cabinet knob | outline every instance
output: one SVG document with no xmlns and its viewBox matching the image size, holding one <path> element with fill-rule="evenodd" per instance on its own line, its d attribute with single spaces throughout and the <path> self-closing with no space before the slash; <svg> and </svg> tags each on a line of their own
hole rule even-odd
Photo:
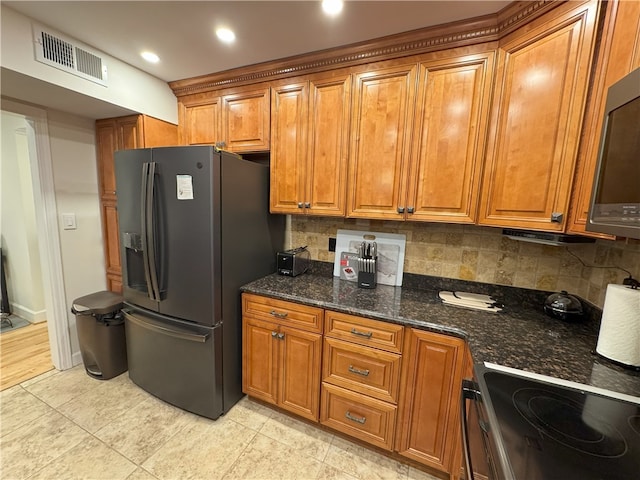
<svg viewBox="0 0 640 480">
<path fill-rule="evenodd" d="M 553 212 L 551 215 L 551 222 L 556 223 L 561 223 L 563 220 L 563 213 L 557 212 Z"/>
<path fill-rule="evenodd" d="M 277 336 L 277 332 L 273 331 L 271 332 L 271 336 L 275 338 Z"/>
<path fill-rule="evenodd" d="M 283 340 L 285 336 L 285 334 L 283 333 L 279 333 L 278 335 L 277 333 L 277 338 L 281 340 Z"/>
<path fill-rule="evenodd" d="M 401 214 L 404 213 L 405 208 L 403 207 L 398 207 L 397 210 L 397 212 Z"/>
<path fill-rule="evenodd" d="M 407 209 L 407 213 L 412 214 L 414 213 L 414 207 L 408 207 Z"/>
<path fill-rule="evenodd" d="M 301 202 L 298 202 L 297 206 L 300 210 L 301 209 L 304 207 L 304 204 Z"/>
<path fill-rule="evenodd" d="M 311 208 L 311 206 L 310 202 L 306 202 L 304 205 L 305 208 Z"/>
</svg>

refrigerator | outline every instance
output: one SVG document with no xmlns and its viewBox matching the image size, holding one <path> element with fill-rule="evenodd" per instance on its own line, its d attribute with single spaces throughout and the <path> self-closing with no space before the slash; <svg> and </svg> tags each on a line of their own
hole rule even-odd
<svg viewBox="0 0 640 480">
<path fill-rule="evenodd" d="M 284 216 L 269 215 L 269 169 L 266 165 L 250 161 L 211 146 L 186 146 L 124 150 L 115 152 L 116 189 L 122 268 L 125 326 L 129 376 L 134 383 L 160 399 L 190 412 L 213 419 L 225 413 L 242 397 L 241 314 L 239 286 L 276 271 L 276 253 L 284 248 Z"/>
</svg>

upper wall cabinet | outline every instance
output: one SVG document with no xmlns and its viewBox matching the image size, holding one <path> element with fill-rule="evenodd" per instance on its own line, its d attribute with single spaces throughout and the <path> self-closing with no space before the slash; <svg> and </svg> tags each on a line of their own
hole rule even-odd
<svg viewBox="0 0 640 480">
<path fill-rule="evenodd" d="M 494 53 L 477 54 L 421 63 L 420 67 L 412 155 L 409 172 L 409 188 L 406 202 L 402 203 L 407 220 L 475 223 L 476 217 L 481 169 L 485 143 L 489 105 L 491 94 Z"/>
<path fill-rule="evenodd" d="M 214 144 L 221 148 L 235 152 L 256 152 L 269 150 L 270 140 L 270 125 L 269 121 L 270 109 L 269 87 L 261 87 L 253 85 L 231 91 L 199 93 L 179 98 L 180 143 L 188 145 L 203 144 Z"/>
<path fill-rule="evenodd" d="M 490 121 L 491 128 L 487 151 L 479 216 L 479 224 L 563 232 L 567 221 L 568 207 L 588 83 L 598 6 L 598 2 L 590 1 L 578 5 L 574 2 L 566 2 L 501 39 L 498 54 L 493 109 Z"/>
<path fill-rule="evenodd" d="M 271 173 L 270 210 L 274 213 L 297 214 L 310 214 L 328 216 L 345 216 L 347 158 L 348 150 L 351 76 L 340 72 L 329 75 L 315 75 L 291 80 L 274 85 L 272 89 L 272 144 L 270 161 Z"/>
<path fill-rule="evenodd" d="M 585 231 L 596 165 L 602 127 L 607 90 L 611 85 L 636 68 L 640 67 L 640 1 L 620 1 L 614 0 L 607 3 L 607 9 L 600 47 L 595 61 L 593 89 L 586 113 L 579 154 L 569 227 L 568 232 L 596 236 L 608 236 Z"/>
<path fill-rule="evenodd" d="M 397 66 L 381 65 L 373 65 L 366 71 L 355 75 L 348 182 L 347 216 L 352 217 L 379 219 L 401 219 L 405 216 L 403 206 L 406 195 L 412 123 L 415 102 L 417 67 L 415 63 L 409 64 L 405 63 Z"/>
</svg>

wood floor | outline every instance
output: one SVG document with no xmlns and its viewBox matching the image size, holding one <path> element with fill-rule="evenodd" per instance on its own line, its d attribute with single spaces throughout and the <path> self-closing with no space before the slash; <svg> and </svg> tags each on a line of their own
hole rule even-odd
<svg viewBox="0 0 640 480">
<path fill-rule="evenodd" d="M 42 322 L 0 334 L 0 391 L 53 369 L 50 350 L 47 323 Z"/>
</svg>

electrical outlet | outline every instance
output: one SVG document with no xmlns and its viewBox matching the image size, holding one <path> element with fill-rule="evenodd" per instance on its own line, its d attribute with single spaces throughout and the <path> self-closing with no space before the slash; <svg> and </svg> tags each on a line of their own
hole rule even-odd
<svg viewBox="0 0 640 480">
<path fill-rule="evenodd" d="M 329 237 L 328 247 L 328 251 L 333 252 L 335 252 L 336 248 L 336 238 Z"/>
</svg>

